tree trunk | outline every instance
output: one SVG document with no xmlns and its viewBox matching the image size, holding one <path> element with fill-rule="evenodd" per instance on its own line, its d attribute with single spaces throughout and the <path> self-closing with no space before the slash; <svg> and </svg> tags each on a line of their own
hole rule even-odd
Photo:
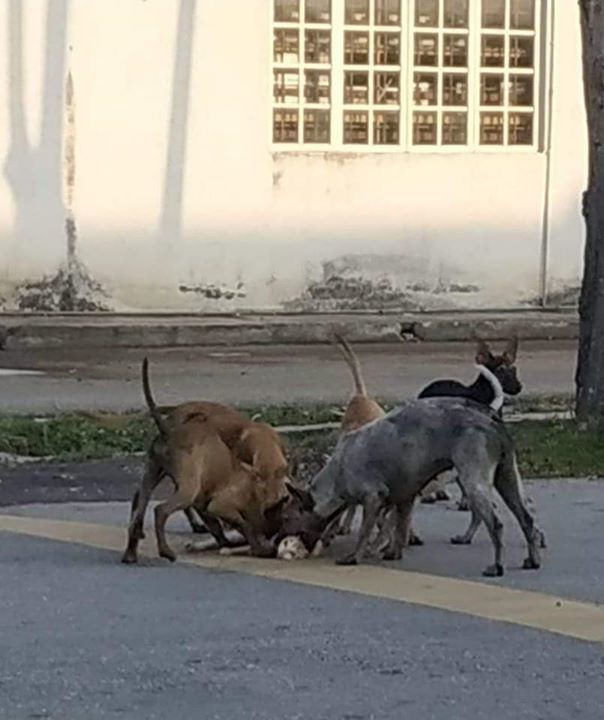
<svg viewBox="0 0 604 720">
<path fill-rule="evenodd" d="M 604 423 L 604 0 L 579 0 L 583 46 L 583 61 L 584 87 L 589 139 L 589 165 L 588 186 L 583 198 L 583 212 L 586 224 L 586 239 L 583 280 L 579 305 L 580 323 L 578 360 L 576 376 L 577 395 L 576 400 L 577 417 L 592 426 Z"/>
</svg>

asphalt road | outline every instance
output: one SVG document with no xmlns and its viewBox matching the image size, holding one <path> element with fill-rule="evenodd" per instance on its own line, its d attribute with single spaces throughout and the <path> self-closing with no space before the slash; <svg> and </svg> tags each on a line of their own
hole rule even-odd
<svg viewBox="0 0 604 720">
<path fill-rule="evenodd" d="M 400 602 L 235 573 L 150 560 L 135 568 L 120 565 L 117 552 L 0 531 L 0 719 L 15 720 L 34 718 L 89 720 L 105 718 L 133 720 L 197 717 L 210 720 L 398 720 L 405 716 L 431 720 L 470 718 L 490 720 L 601 720 L 604 700 L 604 658 L 601 645 L 512 624 Z M 602 576 L 604 484 L 599 482 L 543 481 L 528 485 L 550 544 L 541 570 L 533 573 L 518 569 L 524 554 L 521 537 L 509 518 L 505 523 L 508 573 L 502 580 L 483 581 L 479 572 L 490 559 L 491 547 L 482 530 L 471 548 L 450 547 L 448 537 L 466 524 L 468 517 L 443 505 L 421 507 L 416 523 L 427 545 L 410 550 L 396 568 L 467 581 L 469 609 L 484 586 L 509 587 L 604 604 L 604 580 Z M 102 483 L 103 471 L 111 476 L 112 466 L 53 466 L 28 480 L 28 468 L 0 473 L 2 513 L 37 518 L 54 518 L 123 526 L 127 515 L 126 497 L 137 477 L 134 465 L 113 483 Z M 31 500 L 50 499 L 45 488 L 54 485 L 53 504 L 27 504 Z M 531 622 L 531 592 L 526 592 L 526 618 Z M 174 518 L 172 529 L 183 530 L 182 520 Z M 94 498 L 104 502 L 68 502 L 75 497 L 82 501 Z M 380 594 L 379 567 L 376 593 Z"/>
<path fill-rule="evenodd" d="M 330 346 L 301 346 L 211 347 L 150 351 L 153 387 L 159 402 L 167 404 L 179 402 L 183 399 L 202 398 L 240 404 L 326 401 L 343 402 L 349 396 L 351 385 L 348 371 L 336 349 Z M 145 349 L 67 351 L 45 350 L 23 352 L 7 351 L 0 353 L 0 396 L 3 412 L 50 412 L 58 410 L 96 409 L 119 411 L 141 408 L 140 365 Z M 470 382 L 475 378 L 473 345 L 466 343 L 402 343 L 358 345 L 356 349 L 363 365 L 369 391 L 389 401 L 414 397 L 421 388 L 433 379 L 451 377 Z M 575 342 L 542 341 L 521 343 L 518 360 L 520 377 L 528 394 L 572 393 L 576 351 Z M 25 370 L 42 374 L 21 374 Z"/>
<path fill-rule="evenodd" d="M 604 700 L 603 667 L 601 647 L 535 631 L 385 601 L 245 576 L 176 567 L 126 568 L 117 564 L 112 553 L 4 534 L 0 552 L 2 579 L 0 717 L 12 720 L 31 718 L 90 720 L 109 718 L 136 720 L 197 717 L 209 720 L 399 720 L 404 716 L 433 720 L 470 717 L 479 720 L 537 720 L 600 719 Z"/>
</svg>

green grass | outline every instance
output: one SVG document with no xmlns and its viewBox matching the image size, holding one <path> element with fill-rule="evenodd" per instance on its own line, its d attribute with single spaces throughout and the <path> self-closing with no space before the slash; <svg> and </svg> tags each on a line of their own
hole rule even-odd
<svg viewBox="0 0 604 720">
<path fill-rule="evenodd" d="M 54 457 L 61 460 L 87 460 L 134 454 L 145 450 L 155 428 L 144 414 L 131 414 L 119 415 L 83 413 L 44 417 L 22 416 L 0 416 L 0 452 L 35 457 Z M 527 421 L 509 424 L 509 428 L 516 441 L 521 472 L 525 477 L 579 477 L 604 476 L 604 432 L 580 431 L 573 420 Z M 304 476 L 312 475 L 324 461 L 324 456 L 330 453 L 337 439 L 337 432 L 306 432 L 287 435 L 286 442 L 292 465 Z M 337 406 L 319 405 L 304 407 L 290 405 L 246 408 L 249 414 L 275 425 L 296 425 L 338 421 L 343 408 Z"/>
<path fill-rule="evenodd" d="M 90 416 L 74 414 L 67 414 L 50 417 L 0 417 L 0 452 L 35 457 L 51 456 L 64 460 L 85 460 L 132 454 L 144 449 L 153 432 L 153 427 L 149 420 L 135 416 L 118 418 L 120 416 Z"/>
<path fill-rule="evenodd" d="M 574 420 L 562 421 L 526 421 L 510 424 L 509 428 L 516 442 L 521 473 L 527 477 L 604 477 L 604 432 L 580 430 Z"/>
</svg>

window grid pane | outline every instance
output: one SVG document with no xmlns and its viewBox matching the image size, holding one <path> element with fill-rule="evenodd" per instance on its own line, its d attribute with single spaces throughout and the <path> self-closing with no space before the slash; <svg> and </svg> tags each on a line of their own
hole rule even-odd
<svg viewBox="0 0 604 720">
<path fill-rule="evenodd" d="M 343 81 L 343 144 L 370 145 L 401 145 L 401 120 L 400 115 L 402 67 L 403 63 L 401 41 L 401 0 L 375 0 L 368 4 L 354 0 L 345 1 L 345 25 L 356 25 L 355 29 L 347 28 L 344 32 Z M 388 112 L 383 108 L 388 105 Z"/>
<path fill-rule="evenodd" d="M 539 94 L 538 33 L 541 3 L 536 0 L 414 0 L 410 27 L 406 25 L 410 0 L 273 0 L 273 142 L 288 144 L 346 144 L 400 147 L 410 142 L 412 146 L 502 146 L 535 148 L 537 134 L 535 123 Z M 334 111 L 337 122 L 333 133 L 332 123 Z M 333 72 L 340 81 L 333 84 Z"/>
<path fill-rule="evenodd" d="M 480 67 L 481 65 L 479 96 L 479 145 L 534 145 L 534 125 L 536 90 L 535 86 L 536 36 L 535 32 L 536 0 L 482 0 L 481 12 Z M 486 112 L 490 107 L 499 107 L 503 113 Z M 513 108 L 526 108 L 526 112 L 520 113 L 514 112 Z"/>
<path fill-rule="evenodd" d="M 273 142 L 289 144 L 307 143 L 312 144 L 329 144 L 331 139 L 331 40 L 332 0 L 274 0 L 274 16 L 276 24 L 273 36 Z"/>
</svg>

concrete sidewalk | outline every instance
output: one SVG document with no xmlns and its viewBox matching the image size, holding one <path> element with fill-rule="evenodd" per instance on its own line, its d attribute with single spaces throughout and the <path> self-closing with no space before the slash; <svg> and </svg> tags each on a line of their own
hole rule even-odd
<svg viewBox="0 0 604 720">
<path fill-rule="evenodd" d="M 477 334 L 486 339 L 503 339 L 515 333 L 522 339 L 543 340 L 570 340 L 578 337 L 578 318 L 576 310 L 553 311 L 528 310 L 516 311 L 481 311 L 465 312 L 357 314 L 350 313 L 305 315 L 265 314 L 218 315 L 170 314 L 136 315 L 114 314 L 44 314 L 0 314 L 0 349 L 17 350 L 32 348 L 65 348 L 186 347 L 216 345 L 240 345 L 311 344 L 328 342 L 333 331 L 337 329 L 353 342 L 398 342 L 402 339 L 431 342 L 471 340 Z"/>
</svg>

